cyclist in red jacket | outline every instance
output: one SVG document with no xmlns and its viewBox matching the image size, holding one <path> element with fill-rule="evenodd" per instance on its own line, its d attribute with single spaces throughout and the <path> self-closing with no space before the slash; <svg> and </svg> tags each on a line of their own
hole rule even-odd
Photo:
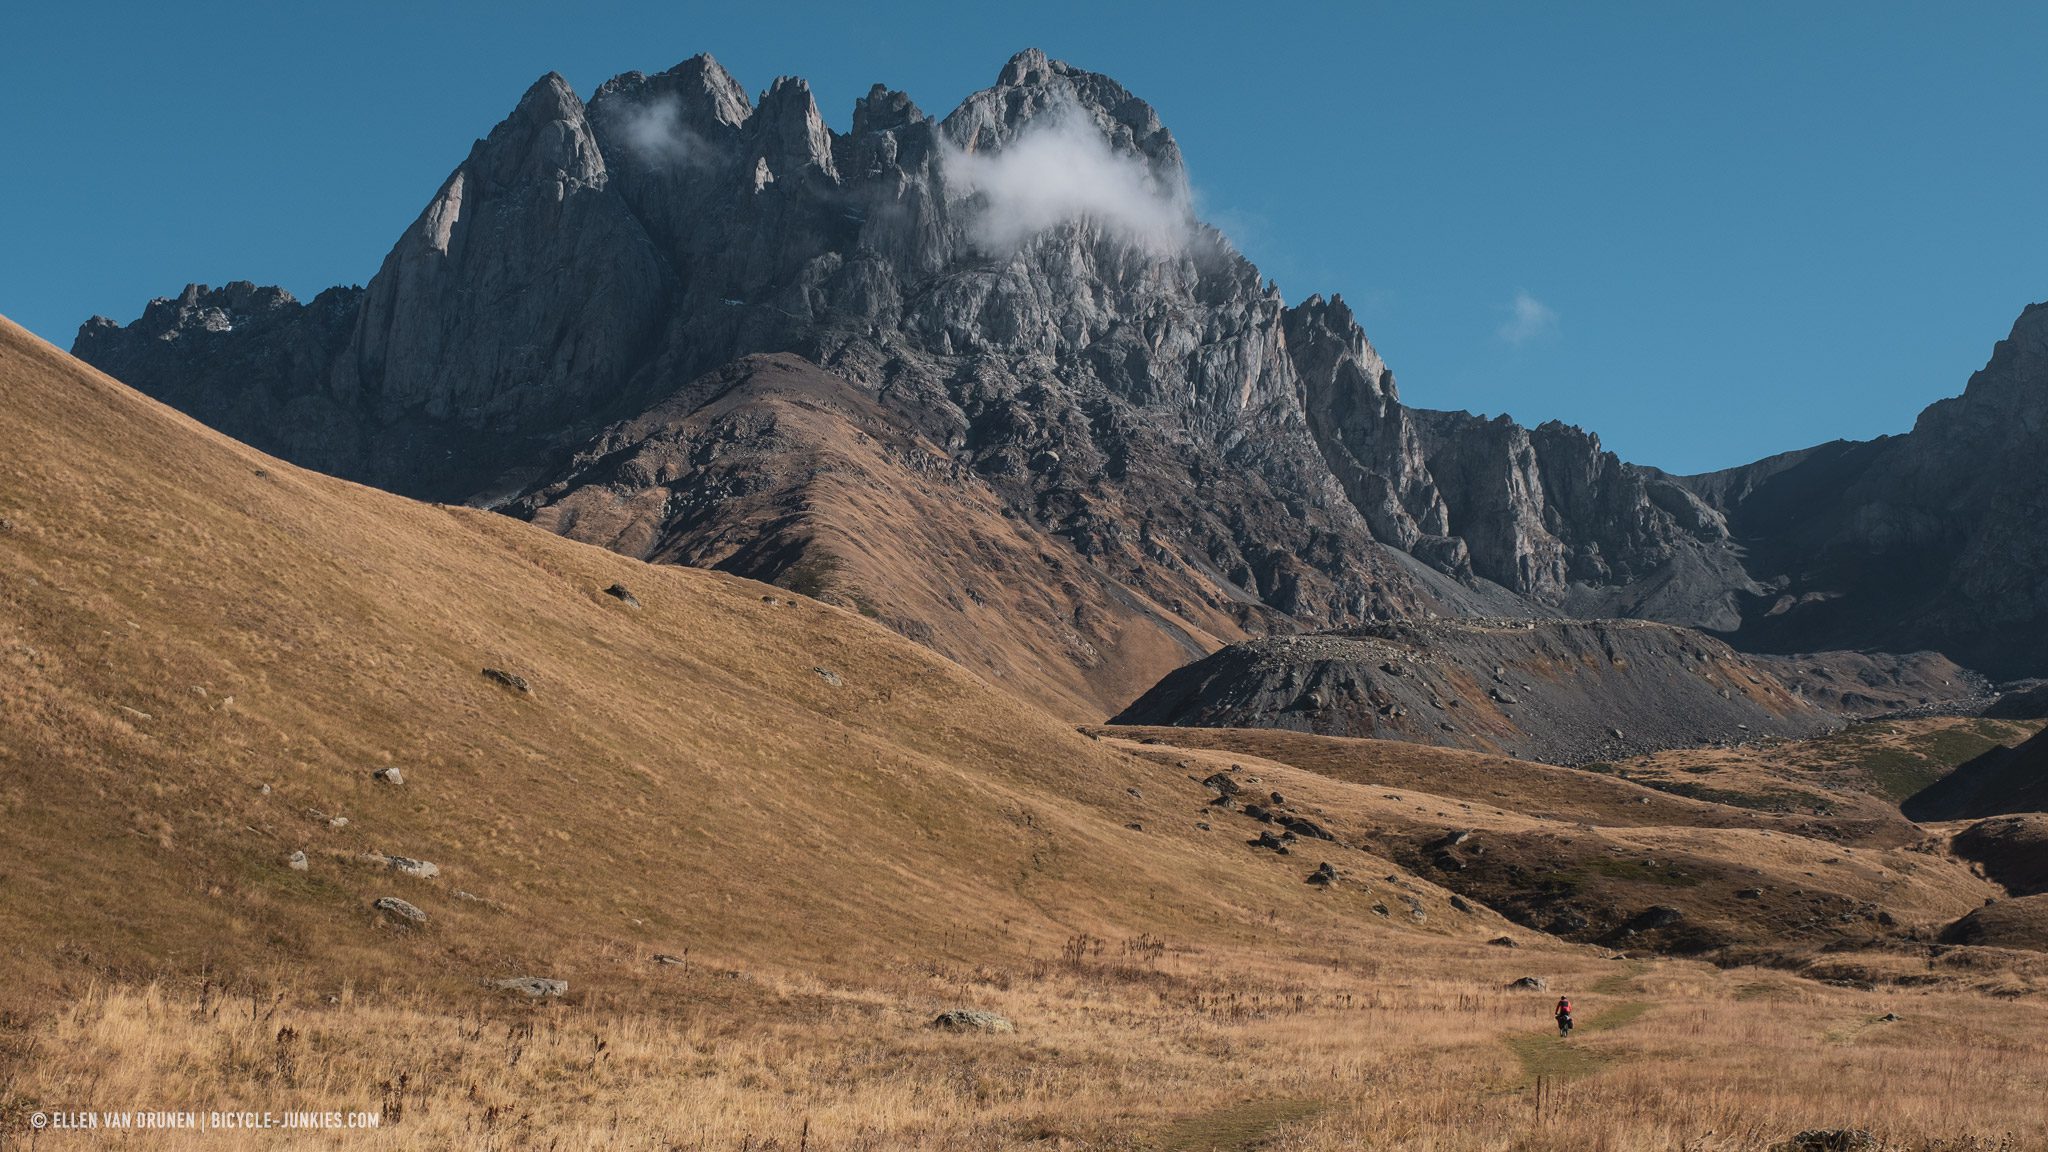
<svg viewBox="0 0 2048 1152">
<path fill-rule="evenodd" d="M 1561 1038 L 1569 1035 L 1574 1025 L 1571 1002 L 1567 996 L 1561 996 L 1555 1009 L 1555 1016 Z"/>
</svg>

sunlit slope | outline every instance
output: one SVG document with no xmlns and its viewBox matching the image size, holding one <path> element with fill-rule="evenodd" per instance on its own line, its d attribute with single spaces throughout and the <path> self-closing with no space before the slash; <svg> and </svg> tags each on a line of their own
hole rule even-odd
<svg viewBox="0 0 2048 1152">
<path fill-rule="evenodd" d="M 1108 924 L 1247 938 L 1278 907 L 1297 925 L 1333 923 L 1358 911 L 1306 888 L 1292 862 L 1246 866 L 1243 841 L 1205 834 L 1156 781 L 1177 775 L 1085 737 L 856 614 L 716 573 L 641 564 L 490 513 L 420 504 L 295 469 L 209 431 L 0 321 L 0 796 L 0 941 L 26 972 L 143 974 L 160 968 L 288 962 L 363 977 L 418 979 L 591 969 L 594 957 L 643 961 L 654 952 L 783 959 L 833 971 L 929 954 L 1016 953 Z M 362 858 L 368 853 L 431 861 L 440 875 L 419 880 Z M 425 911 L 423 927 L 371 908 L 389 895 Z M 522 678 L 526 693 L 486 677 L 488 667 Z M 402 785 L 372 779 L 385 766 L 401 769 Z M 617 581 L 640 607 L 605 593 Z"/>
</svg>

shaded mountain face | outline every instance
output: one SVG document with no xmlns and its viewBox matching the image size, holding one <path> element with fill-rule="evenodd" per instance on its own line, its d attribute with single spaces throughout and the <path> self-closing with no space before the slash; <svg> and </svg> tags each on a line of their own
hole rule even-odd
<svg viewBox="0 0 2048 1152">
<path fill-rule="evenodd" d="M 1838 442 L 1733 470 L 1680 481 L 1722 511 L 1764 593 L 1743 604 L 1743 643 L 1770 651 L 1856 646 L 1902 651 L 1928 647 L 1999 678 L 2037 675 L 2048 665 L 2048 436 L 2048 303 L 2029 306 L 1961 394 L 1923 410 L 1912 432 L 1867 443 Z"/>
<path fill-rule="evenodd" d="M 493 505 L 638 554 L 720 564 L 795 586 L 829 567 L 839 592 L 913 637 L 948 637 L 988 673 L 1056 687 L 1046 701 L 1106 716 L 1195 649 L 1255 634 L 1438 615 L 1637 616 L 1743 634 L 1779 591 L 1751 575 L 1789 567 L 1756 540 L 1760 513 L 1730 495 L 1773 483 L 1681 481 L 1622 462 L 1579 429 L 1413 410 L 1341 298 L 1290 306 L 1220 234 L 1194 220 L 1180 150 L 1152 108 L 1113 81 L 1027 51 L 942 120 L 879 84 L 856 104 L 847 133 L 831 130 L 802 80 L 779 79 L 756 101 L 710 57 L 606 82 L 586 104 L 557 76 L 544 77 L 449 177 L 364 289 L 334 289 L 303 306 L 275 288 L 188 289 L 126 327 L 94 317 L 73 346 L 80 357 L 258 447 L 343 476 L 418 497 Z M 901 450 L 863 463 L 871 490 L 892 492 L 908 511 L 861 519 L 851 496 L 812 507 L 802 531 L 760 509 L 803 507 L 814 481 L 772 460 L 774 437 L 798 429 L 829 456 L 844 429 L 699 410 L 743 383 L 753 356 L 797 357 L 852 387 L 858 432 Z M 961 620 L 986 538 L 937 530 L 958 507 L 1003 520 L 1019 554 L 1061 558 L 1023 623 Z M 668 470 L 621 467 L 620 451 L 669 459 Z M 713 508 L 747 484 L 752 508 Z"/>
</svg>

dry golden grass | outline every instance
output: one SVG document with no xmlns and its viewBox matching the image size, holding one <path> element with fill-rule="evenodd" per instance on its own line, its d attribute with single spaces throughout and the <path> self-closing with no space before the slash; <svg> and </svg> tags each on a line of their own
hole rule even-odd
<svg viewBox="0 0 2048 1152">
<path fill-rule="evenodd" d="M 1506 958 L 1454 952 L 1344 961 L 1257 949 L 1111 949 L 1105 957 L 976 972 L 938 968 L 853 987 L 778 975 L 666 1004 L 486 1006 L 458 1014 L 437 994 L 348 995 L 332 1005 L 147 986 L 89 990 L 49 1026 L 12 1097 L 46 1107 L 364 1110 L 381 1116 L 380 1129 L 300 1139 L 356 1148 L 741 1149 L 1229 1148 L 1510 1149 L 1754 1149 L 1813 1126 L 1874 1128 L 1899 1148 L 2030 1147 L 2048 1134 L 2048 1029 L 2039 1005 L 1935 993 L 1850 994 L 1788 979 L 1659 962 L 1627 969 L 1580 953 Z M 1549 1035 L 1546 995 L 1501 991 L 1505 978 L 1534 966 L 1571 988 L 1587 1026 L 1568 1043 Z M 1000 1011 L 1018 1023 L 1016 1035 L 952 1036 L 923 1027 L 932 1007 L 966 1002 Z M 293 1146 L 275 1133 L 202 1132 L 154 1137 L 147 1146 L 171 1149 Z M 90 1146 L 90 1133 L 46 1139 L 50 1148 Z M 683 975 L 676 991 L 696 990 L 712 977 Z"/>
<path fill-rule="evenodd" d="M 488 514 L 419 505 L 295 470 L 203 430 L 5 325 L 0 332 L 0 833 L 0 1147 L 97 1148 L 109 1134 L 29 1130 L 35 1109 L 375 1110 L 376 1131 L 167 1133 L 123 1138 L 145 1148 L 910 1148 L 1753 1148 L 1800 1126 L 1853 1122 L 1917 1147 L 1940 1138 L 2048 1137 L 2048 1035 L 2038 995 L 1996 1000 L 1941 987 L 1856 993 L 1772 973 L 1663 962 L 1628 965 L 1527 933 L 1516 951 L 1485 946 L 1500 920 L 1448 911 L 1446 893 L 1354 845 L 1328 848 L 1346 879 L 1327 893 L 1301 883 L 1317 856 L 1252 853 L 1235 824 L 1199 829 L 1201 789 L 1176 762 L 1092 739 L 852 613 L 709 572 L 653 568 Z M 1269 771 L 1335 822 L 1392 820 L 1378 784 L 1276 763 Z M 1563 1052 L 1543 1039 L 1550 997 L 1502 990 L 1527 973 L 1575 995 L 1591 1026 Z M 925 1027 L 934 1012 L 962 1005 L 1004 1012 L 1016 1034 L 951 1036 Z M 1488 796 L 1417 792 L 1429 810 L 1534 822 Z M 567 998 L 530 1004 L 485 982 L 525 973 L 569 979 Z M 431 859 L 443 874 L 416 881 L 362 861 L 369 851 Z M 388 893 L 424 908 L 428 924 L 403 928 L 368 907 Z M 1427 921 L 1369 911 L 1392 892 L 1415 897 Z M 487 665 L 525 677 L 523 696 L 483 678 Z M 601 593 L 616 580 L 640 597 L 637 612 Z M 399 788 L 370 780 L 387 763 L 406 772 Z M 1680 835 L 1651 821 L 1615 835 Z"/>
</svg>

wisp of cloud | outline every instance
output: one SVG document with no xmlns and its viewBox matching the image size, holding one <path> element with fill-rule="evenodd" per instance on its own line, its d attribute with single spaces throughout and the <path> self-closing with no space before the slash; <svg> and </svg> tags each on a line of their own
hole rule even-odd
<svg viewBox="0 0 2048 1152">
<path fill-rule="evenodd" d="M 1164 187 L 1140 157 L 1116 153 L 1096 126 L 1082 113 L 1069 109 L 1039 115 L 1003 150 L 987 156 L 947 146 L 942 156 L 950 187 L 985 199 L 971 229 L 974 240 L 985 252 L 1012 253 L 1027 239 L 1060 223 L 1087 217 L 1123 240 L 1163 255 L 1178 251 L 1190 237 L 1190 211 L 1184 192 Z"/>
<path fill-rule="evenodd" d="M 620 123 L 620 134 L 628 148 L 647 164 L 658 166 L 685 166 L 704 162 L 704 141 L 682 121 L 679 104 L 672 98 L 663 98 L 625 112 Z"/>
<path fill-rule="evenodd" d="M 1498 337 L 1511 345 L 1520 346 L 1539 337 L 1554 334 L 1558 328 L 1558 313 L 1525 291 L 1518 291 L 1508 307 L 1509 317 L 1497 330 Z"/>
</svg>

